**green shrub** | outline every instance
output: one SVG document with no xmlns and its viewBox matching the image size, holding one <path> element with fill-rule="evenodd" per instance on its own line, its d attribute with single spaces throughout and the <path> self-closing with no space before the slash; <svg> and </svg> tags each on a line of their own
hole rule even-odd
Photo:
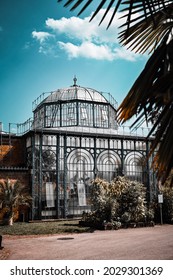
<svg viewBox="0 0 173 280">
<path fill-rule="evenodd" d="M 147 209 L 145 201 L 146 199 L 146 190 L 144 186 L 140 183 L 135 181 L 131 181 L 127 178 L 118 176 L 112 181 L 110 183 L 102 179 L 97 178 L 92 182 L 93 186 L 91 192 L 91 197 L 93 208 L 94 210 L 88 213 L 84 213 L 82 219 L 84 221 L 95 227 L 106 227 L 119 228 L 122 223 L 140 222 L 153 219 L 152 209 Z"/>
</svg>

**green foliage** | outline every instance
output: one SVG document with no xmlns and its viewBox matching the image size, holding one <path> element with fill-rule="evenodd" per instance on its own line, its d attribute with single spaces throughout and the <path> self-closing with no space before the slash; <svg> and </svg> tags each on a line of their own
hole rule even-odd
<svg viewBox="0 0 173 280">
<path fill-rule="evenodd" d="M 2 207 L 2 209 L 6 208 L 7 209 L 7 213 L 6 213 L 9 219 L 13 217 L 14 213 L 14 209 L 19 208 L 17 207 L 22 206 L 24 205 L 29 207 L 32 201 L 32 197 L 30 196 L 28 188 L 27 188 L 18 181 L 11 180 L 7 179 L 7 180 L 0 182 L 0 203 Z"/>
<path fill-rule="evenodd" d="M 145 201 L 146 197 L 146 190 L 144 186 L 138 182 L 134 181 L 130 181 L 128 178 L 118 176 L 112 181 L 110 183 L 100 178 L 96 178 L 93 182 L 93 186 L 91 195 L 92 199 L 93 208 L 94 210 L 88 213 L 84 213 L 82 219 L 83 221 L 90 222 L 93 226 L 110 225 L 111 222 L 113 228 L 119 227 L 121 223 L 128 223 L 132 222 L 137 223 L 137 222 L 146 221 L 146 219 L 152 219 L 153 217 L 151 209 L 147 209 Z"/>
<path fill-rule="evenodd" d="M 172 186 L 173 178 L 173 174 L 171 174 L 163 185 L 159 186 L 159 188 L 158 193 L 155 194 L 153 198 L 152 207 L 148 209 L 148 219 L 153 220 L 153 218 L 155 222 L 160 224 L 161 222 L 161 211 L 162 213 L 163 224 L 164 223 L 169 223 L 173 224 L 173 184 Z M 158 194 L 162 194 L 163 196 L 163 203 L 160 205 L 158 201 Z"/>
<path fill-rule="evenodd" d="M 143 185 L 137 182 L 128 180 L 128 187 L 125 188 L 123 192 L 119 198 L 119 204 L 120 206 L 119 213 L 123 220 L 125 217 L 127 220 L 127 215 L 129 221 L 134 222 L 144 221 L 146 216 L 147 210 L 145 203 L 145 197 L 146 193 L 145 189 Z"/>
<path fill-rule="evenodd" d="M 163 206 L 163 221 L 169 223 L 173 223 L 173 188 L 169 188 L 171 189 L 165 189 L 163 192 L 164 201 Z"/>
</svg>

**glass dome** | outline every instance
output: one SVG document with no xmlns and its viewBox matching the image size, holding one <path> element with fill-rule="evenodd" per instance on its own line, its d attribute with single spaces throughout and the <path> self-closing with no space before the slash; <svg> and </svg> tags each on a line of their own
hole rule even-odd
<svg viewBox="0 0 173 280">
<path fill-rule="evenodd" d="M 47 97 L 42 99 L 37 99 L 41 102 L 37 103 L 34 110 L 34 128 L 47 128 L 70 127 L 80 127 L 105 128 L 116 128 L 116 110 L 112 104 L 104 97 L 102 93 L 94 89 L 86 87 L 82 87 L 76 84 L 77 80 L 75 76 L 74 80 L 74 84 L 72 86 L 56 90 L 50 93 Z"/>
<path fill-rule="evenodd" d="M 62 101 L 79 100 L 95 102 L 99 102 L 108 103 L 108 102 L 102 94 L 102 93 L 94 89 L 86 87 L 82 87 L 76 84 L 77 79 L 75 77 L 74 80 L 74 85 L 66 88 L 59 89 L 50 94 L 48 97 L 43 100 L 43 103 L 56 102 Z"/>
</svg>

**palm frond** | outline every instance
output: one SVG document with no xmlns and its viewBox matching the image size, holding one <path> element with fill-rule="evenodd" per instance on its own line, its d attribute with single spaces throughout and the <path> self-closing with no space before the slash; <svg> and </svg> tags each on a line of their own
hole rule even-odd
<svg viewBox="0 0 173 280">
<path fill-rule="evenodd" d="M 124 122 L 131 118 L 135 113 L 139 116 L 132 126 L 141 124 L 142 121 L 149 121 L 153 123 L 153 127 L 148 136 L 155 134 L 150 151 L 150 156 L 156 150 L 157 150 L 154 158 L 153 165 L 156 169 L 157 177 L 164 181 L 169 174 L 173 165 L 173 147 L 172 143 L 173 131 L 173 118 L 172 114 L 173 104 L 173 84 L 172 80 L 173 76 L 173 61 L 172 57 L 173 39 L 166 45 L 167 38 L 164 39 L 157 49 L 153 52 L 144 69 L 134 84 L 124 100 L 118 109 L 118 116 L 119 122 Z"/>
<path fill-rule="evenodd" d="M 70 9 L 71 11 L 76 9 L 82 6 L 82 7 L 78 13 L 78 16 L 82 14 L 87 8 L 93 4 L 97 4 L 97 6 L 93 15 L 92 16 L 91 20 L 96 16 L 103 7 L 104 6 L 106 7 L 106 11 L 101 20 L 100 23 L 104 20 L 106 16 L 112 7 L 114 8 L 111 15 L 110 16 L 108 27 L 110 26 L 114 18 L 117 11 L 125 11 L 127 12 L 126 17 L 126 25 L 127 31 L 134 22 L 134 18 L 133 15 L 136 14 L 141 13 L 141 17 L 146 20 L 150 15 L 154 23 L 157 23 L 154 18 L 153 15 L 158 11 L 162 9 L 167 10 L 167 6 L 173 2 L 172 0 L 152 0 L 148 1 L 144 0 L 126 0 L 128 1 L 122 0 L 102 0 L 98 5 L 98 1 L 90 0 L 57 0 L 58 3 L 64 2 L 64 7 L 72 6 Z"/>
<path fill-rule="evenodd" d="M 14 208 L 12 207 L 17 207 L 21 205 L 25 205 L 30 206 L 32 199 L 32 198 L 29 193 L 29 189 L 18 181 L 13 182 L 10 180 L 6 180 L 2 182 L 0 182 L 0 203 L 2 203 L 3 207 Z"/>
<path fill-rule="evenodd" d="M 153 165 L 155 169 L 158 179 L 162 180 L 163 184 L 170 173 L 172 169 L 173 163 L 173 147 L 172 143 L 173 135 L 173 127 L 172 106 L 170 106 L 169 108 L 168 106 L 166 113 L 163 117 L 160 125 L 155 136 L 155 140 L 153 144 L 152 149 L 154 149 L 154 147 L 158 147 L 158 150 L 154 158 Z"/>
<path fill-rule="evenodd" d="M 152 100 L 155 98 L 151 93 L 152 88 L 155 83 L 156 80 L 161 76 L 162 76 L 165 70 L 165 63 L 167 62 L 167 58 L 166 45 L 162 44 L 152 55 L 148 61 L 144 69 L 139 76 L 132 87 L 127 95 L 119 107 L 118 112 L 118 117 L 120 122 L 124 122 L 131 118 L 133 115 L 138 114 L 145 108 L 147 111 L 147 113 L 150 112 L 151 107 L 149 106 L 156 100 Z"/>
<path fill-rule="evenodd" d="M 99 24 L 101 24 L 104 20 L 106 16 L 112 7 L 115 2 L 115 0 L 111 0 L 101 20 Z M 107 28 L 109 28 L 109 27 L 111 24 L 117 11 L 119 6 L 121 2 L 121 0 L 119 0 L 114 10 L 114 12 L 113 12 Z M 94 18 L 99 12 L 103 6 L 106 2 L 107 1 L 102 1 L 100 4 L 102 5 L 99 5 L 94 13 L 91 18 L 90 20 L 91 22 Z"/>
<path fill-rule="evenodd" d="M 141 20 L 141 16 L 131 21 L 132 26 L 129 29 L 126 22 L 123 26 L 122 24 L 122 26 L 124 30 L 120 33 L 119 37 L 121 45 L 125 45 L 133 50 L 136 50 L 136 52 L 140 52 L 145 53 L 149 48 L 150 52 L 151 52 L 158 47 L 158 46 L 163 38 L 169 34 L 170 36 L 172 31 L 173 25 L 173 4 L 169 4 L 166 8 L 160 10 L 154 13 L 152 16 L 150 15 L 147 16 L 147 21 L 145 18 Z M 153 19 L 157 24 L 153 24 Z M 137 22 L 134 24 L 132 23 Z"/>
</svg>

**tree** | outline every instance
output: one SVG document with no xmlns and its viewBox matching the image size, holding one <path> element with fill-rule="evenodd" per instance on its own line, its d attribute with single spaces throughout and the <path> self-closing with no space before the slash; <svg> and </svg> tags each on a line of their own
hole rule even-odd
<svg viewBox="0 0 173 280">
<path fill-rule="evenodd" d="M 135 115 L 139 116 L 132 126 L 140 126 L 144 121 L 152 123 L 152 129 L 148 137 L 154 134 L 154 140 L 150 150 L 150 156 L 157 149 L 153 162 L 153 166 L 156 172 L 158 179 L 164 183 L 170 172 L 173 166 L 173 116 L 172 112 L 173 108 L 173 40 L 172 36 L 173 22 L 173 0 L 149 0 L 145 1 L 141 0 L 109 0 L 101 0 L 93 14 L 91 20 L 96 16 L 103 6 L 107 7 L 104 15 L 100 23 L 104 20 L 109 11 L 114 7 L 108 26 L 110 26 L 118 10 L 124 11 L 125 24 L 121 26 L 122 30 L 119 35 L 120 43 L 137 52 L 142 53 L 149 52 L 151 55 L 144 69 L 135 82 L 125 98 L 118 108 L 118 118 L 120 123 L 124 123 Z M 96 1 L 91 0 L 87 1 L 82 0 L 80 1 L 70 0 L 68 1 L 58 0 L 58 2 L 65 2 L 64 6 L 72 5 L 70 11 L 82 6 L 78 14 L 79 15 L 92 3 L 96 4 Z"/>
<path fill-rule="evenodd" d="M 28 188 L 20 183 L 19 181 L 13 181 L 8 179 L 4 181 L 1 181 L 0 184 L 0 203 L 2 207 L 2 209 L 5 208 L 7 209 L 9 218 L 10 224 L 13 224 L 14 209 L 24 205 L 29 207 L 32 201 L 32 197 L 30 196 Z"/>
</svg>

